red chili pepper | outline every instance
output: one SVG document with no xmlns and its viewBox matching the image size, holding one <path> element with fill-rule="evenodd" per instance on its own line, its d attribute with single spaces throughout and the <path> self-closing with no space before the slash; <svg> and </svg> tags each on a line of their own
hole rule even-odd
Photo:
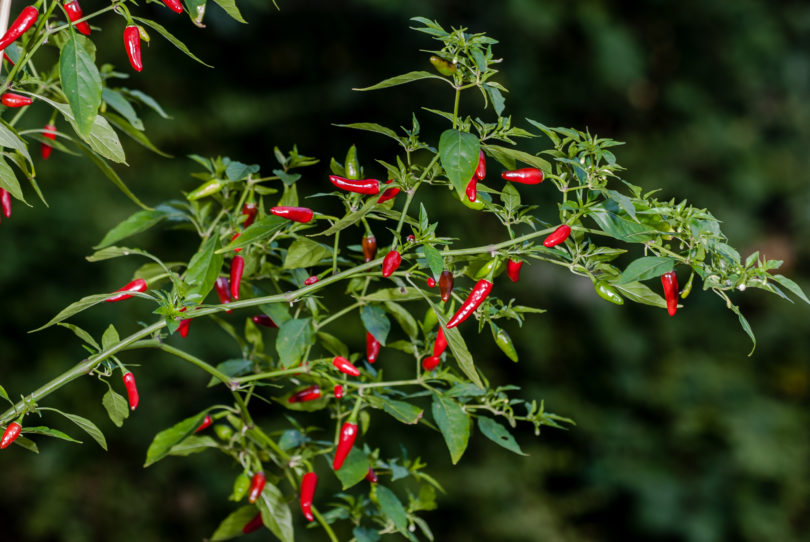
<svg viewBox="0 0 810 542">
<path fill-rule="evenodd" d="M 241 234 L 239 233 L 235 233 L 232 237 L 230 241 L 232 242 L 238 238 Z M 242 248 L 236 248 L 233 250 L 237 253 L 241 252 Z"/>
<path fill-rule="evenodd" d="M 189 327 L 192 319 L 182 319 L 177 329 L 182 338 L 186 338 L 189 332 Z M 185 312 L 187 308 L 183 307 L 179 312 Z"/>
<path fill-rule="evenodd" d="M 407 243 L 411 243 L 415 242 L 415 237 L 413 234 L 409 234 L 406 238 Z"/>
<path fill-rule="evenodd" d="M 294 207 L 278 206 L 273 208 L 269 211 L 275 215 L 284 218 L 286 218 L 292 221 L 304 223 L 308 222 L 313 219 L 314 214 L 311 209 L 300 207 Z"/>
<path fill-rule="evenodd" d="M 313 472 L 307 472 L 302 479 L 300 491 L 300 503 L 301 509 L 306 519 L 311 522 L 315 520 L 312 510 L 312 503 L 317 483 L 317 475 Z"/>
<path fill-rule="evenodd" d="M 673 317 L 676 313 L 678 304 L 678 285 L 677 276 L 674 270 L 661 275 L 661 279 L 667 305 L 668 314 Z"/>
<path fill-rule="evenodd" d="M 378 356 L 381 349 L 381 345 L 377 339 L 369 332 L 367 332 L 366 344 L 367 358 L 369 362 L 373 364 L 376 360 Z"/>
<path fill-rule="evenodd" d="M 74 22 L 74 28 L 79 32 L 85 35 L 90 35 L 91 31 L 90 27 L 87 21 L 83 21 L 78 23 L 75 23 L 78 20 L 84 17 L 82 10 L 79 4 L 76 0 L 66 2 L 64 5 L 69 21 Z"/>
<path fill-rule="evenodd" d="M 125 47 L 130 63 L 133 69 L 139 72 L 142 71 L 143 67 L 141 56 L 140 31 L 137 25 L 130 25 L 125 28 L 123 35 Z"/>
<path fill-rule="evenodd" d="M 205 429 L 210 426 L 211 426 L 212 422 L 212 419 L 210 415 L 206 415 L 206 416 L 200 425 L 195 429 L 195 433 L 197 433 Z"/>
<path fill-rule="evenodd" d="M 243 227 L 246 228 L 253 224 L 257 215 L 258 209 L 255 203 L 245 203 L 242 208 L 242 214 L 247 217 L 243 224 Z"/>
<path fill-rule="evenodd" d="M 454 283 L 454 278 L 452 272 L 446 270 L 441 273 L 438 281 L 440 292 L 441 301 L 446 302 L 450 299 Z"/>
<path fill-rule="evenodd" d="M 373 469 L 373 468 L 369 467 L 368 473 L 365 477 L 365 479 L 371 483 L 378 483 L 378 477 L 376 473 Z"/>
<path fill-rule="evenodd" d="M 477 182 L 478 180 L 475 174 L 470 180 L 466 188 L 466 194 L 470 202 L 475 202 L 477 197 Z"/>
<path fill-rule="evenodd" d="M 229 294 L 230 287 L 228 279 L 224 277 L 217 277 L 215 284 L 215 289 L 221 304 L 225 304 L 231 302 L 230 292 Z M 229 313 L 232 311 L 228 308 L 227 312 Z"/>
<path fill-rule="evenodd" d="M 307 286 L 317 283 L 320 279 L 316 276 L 311 276 L 304 280 L 304 285 Z"/>
<path fill-rule="evenodd" d="M 336 399 L 342 399 L 344 394 L 344 391 L 342 385 L 337 384 L 334 388 L 333 392 Z"/>
<path fill-rule="evenodd" d="M 56 139 L 57 130 L 55 125 L 51 124 L 47 124 L 43 130 L 43 137 L 47 139 L 54 140 Z M 43 159 L 48 159 L 52 151 L 53 147 L 48 144 L 43 142 L 41 145 L 41 154 Z"/>
<path fill-rule="evenodd" d="M 350 361 L 345 358 L 340 356 L 336 356 L 333 360 L 333 365 L 341 372 L 353 376 L 360 376 L 360 372 Z"/>
<path fill-rule="evenodd" d="M 0 102 L 7 107 L 15 108 L 22 107 L 29 105 L 33 102 L 33 99 L 27 96 L 21 95 L 15 93 L 9 92 L 5 92 L 0 97 Z"/>
<path fill-rule="evenodd" d="M 243 526 L 242 530 L 243 534 L 248 534 L 257 530 L 263 526 L 263 522 L 262 517 L 260 512 L 256 516 Z"/>
<path fill-rule="evenodd" d="M 400 188 L 390 188 L 385 190 L 378 200 L 378 203 L 383 203 L 397 196 L 400 191 Z M 393 182 L 393 179 L 389 179 L 385 184 L 389 184 Z"/>
<path fill-rule="evenodd" d="M 380 189 L 380 181 L 375 179 L 360 179 L 356 180 L 348 179 L 334 175 L 330 175 L 329 178 L 333 185 L 340 189 L 351 192 L 369 195 L 375 195 L 379 193 Z"/>
<path fill-rule="evenodd" d="M 562 243 L 569 237 L 571 230 L 570 226 L 566 225 L 561 225 L 553 232 L 548 236 L 544 239 L 543 245 L 548 248 L 556 246 Z"/>
<path fill-rule="evenodd" d="M 279 328 L 276 324 L 269 316 L 265 315 L 256 315 L 252 317 L 252 320 L 255 324 L 271 328 Z"/>
<path fill-rule="evenodd" d="M 0 207 L 5 218 L 10 218 L 12 213 L 11 194 L 7 190 L 0 188 Z"/>
<path fill-rule="evenodd" d="M 135 410 L 139 403 L 139 396 L 134 375 L 130 372 L 128 372 L 123 375 L 123 381 L 127 392 L 129 405 L 131 410 Z"/>
<path fill-rule="evenodd" d="M 431 356 L 426 358 L 422 362 L 422 366 L 425 371 L 431 371 L 435 369 L 440 363 L 440 357 L 436 356 Z"/>
<path fill-rule="evenodd" d="M 232 261 L 230 272 L 230 293 L 233 300 L 239 300 L 239 291 L 245 263 L 243 257 L 239 256 L 235 256 Z"/>
<path fill-rule="evenodd" d="M 36 21 L 38 17 L 38 9 L 33 6 L 26 6 L 10 26 L 6 33 L 0 39 L 0 50 L 4 49 L 12 43 L 28 30 Z"/>
<path fill-rule="evenodd" d="M 467 298 L 446 325 L 448 329 L 455 327 L 467 319 L 483 302 L 492 290 L 493 283 L 483 278 L 477 282 Z"/>
<path fill-rule="evenodd" d="M 502 176 L 505 180 L 525 184 L 536 184 L 541 183 L 544 179 L 544 175 L 541 170 L 534 168 L 524 168 L 516 170 L 503 172 Z"/>
<path fill-rule="evenodd" d="M 251 480 L 251 484 L 249 490 L 249 497 L 248 499 L 250 503 L 255 503 L 258 499 L 264 488 L 266 484 L 266 478 L 264 472 L 258 472 L 253 475 Z"/>
<path fill-rule="evenodd" d="M 361 245 L 364 257 L 364 261 L 367 263 L 371 261 L 376 257 L 377 247 L 376 237 L 372 235 L 362 237 Z"/>
<path fill-rule="evenodd" d="M 517 282 L 519 279 L 521 268 L 524 262 L 511 259 L 507 261 L 507 269 L 506 269 L 508 277 L 514 282 Z"/>
<path fill-rule="evenodd" d="M 5 449 L 14 442 L 19 435 L 22 429 L 21 425 L 17 422 L 11 422 L 6 428 L 0 440 L 0 449 Z"/>
<path fill-rule="evenodd" d="M 484 152 L 480 151 L 479 157 L 479 161 L 475 173 L 475 177 L 479 180 L 483 180 L 486 176 L 486 160 Z"/>
<path fill-rule="evenodd" d="M 4 51 L 3 54 L 3 58 L 11 64 L 12 66 L 16 64 L 15 63 Z"/>
<path fill-rule="evenodd" d="M 163 0 L 163 3 L 170 9 L 178 14 L 183 12 L 183 6 L 180 0 Z"/>
<path fill-rule="evenodd" d="M 429 277 L 427 280 L 427 286 L 430 288 L 434 288 L 436 285 L 436 281 L 433 277 Z"/>
<path fill-rule="evenodd" d="M 382 264 L 382 276 L 387 278 L 391 276 L 399 267 L 401 263 L 402 259 L 401 254 L 395 250 L 391 250 L 385 257 Z"/>
<path fill-rule="evenodd" d="M 106 302 L 115 302 L 128 299 L 134 296 L 127 292 L 142 292 L 146 291 L 148 286 L 146 281 L 143 279 L 137 279 L 132 281 L 116 291 L 123 293 L 116 294 L 105 299 Z"/>
<path fill-rule="evenodd" d="M 445 335 L 441 326 L 439 326 L 437 337 L 434 344 L 433 351 L 433 356 L 439 357 L 444 352 L 447 347 L 447 341 Z"/>
<path fill-rule="evenodd" d="M 345 422 L 341 429 L 333 464 L 333 469 L 336 471 L 341 468 L 353 445 L 357 436 L 358 427 L 356 424 L 349 422 Z"/>
<path fill-rule="evenodd" d="M 320 387 L 318 385 L 314 385 L 303 389 L 290 396 L 288 400 L 289 403 L 294 403 L 305 402 L 319 399 L 322 395 Z"/>
</svg>

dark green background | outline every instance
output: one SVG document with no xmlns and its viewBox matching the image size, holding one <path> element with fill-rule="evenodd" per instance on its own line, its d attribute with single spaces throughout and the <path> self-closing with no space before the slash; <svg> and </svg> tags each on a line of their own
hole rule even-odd
<svg viewBox="0 0 810 542">
<path fill-rule="evenodd" d="M 529 1 L 280 1 L 281 13 L 264 0 L 240 1 L 248 26 L 235 23 L 212 3 L 201 31 L 157 4 L 141 6 L 217 69 L 201 67 L 155 35 L 143 55 L 145 70 L 124 84 L 153 94 L 174 118 L 169 122 L 143 110 L 149 136 L 177 159 L 162 159 L 125 140 L 130 168 L 117 168 L 127 183 L 150 204 L 196 187 L 186 154 L 223 155 L 272 170 L 274 145 L 323 158 L 305 180 L 325 178 L 329 156 L 341 160 L 350 144 L 357 143 L 362 163 L 373 169 L 373 158 L 390 159 L 392 148 L 385 139 L 334 127 L 332 123 L 373 121 L 390 126 L 409 125 L 413 110 L 436 140 L 443 126 L 420 107 L 452 108 L 452 97 L 441 83 L 429 82 L 372 93 L 350 91 L 404 71 L 430 68 L 421 50 L 435 47 L 429 37 L 408 30 L 410 16 L 422 15 L 500 39 L 494 53 L 504 59 L 498 79 L 509 89 L 507 112 L 520 124 L 526 116 L 550 125 L 571 126 L 628 142 L 616 152 L 630 182 L 711 209 L 743 256 L 755 250 L 785 262 L 783 272 L 807 287 L 810 184 L 810 6 L 800 1 Z M 518 458 L 477 434 L 459 466 L 452 468 L 439 434 L 376 417 L 366 442 L 394 455 L 401 443 L 430 462 L 433 475 L 446 487 L 439 510 L 426 514 L 438 540 L 565 541 L 799 541 L 810 531 L 809 341 L 806 304 L 792 305 L 757 290 L 736 296 L 759 339 L 757 352 L 746 358 L 750 342 L 718 298 L 696 289 L 675 318 L 645 306 L 614 307 L 598 298 L 587 280 L 538 264 L 525 268 L 517 286 L 501 281 L 499 294 L 548 309 L 521 328 L 509 326 L 522 360 L 517 366 L 502 358 L 485 332 L 474 345 L 478 364 L 494 384 L 519 383 L 527 397 L 545 398 L 547 409 L 578 421 L 571 431 L 547 430 L 537 439 L 524 427 L 516 435 L 530 458 Z M 0 514 L 4 541 L 201 540 L 234 507 L 225 500 L 236 470 L 216 453 L 166 460 L 144 471 L 141 466 L 153 433 L 226 397 L 206 393 L 202 374 L 169 357 L 143 352 L 123 359 L 137 364 L 142 404 L 122 429 L 114 428 L 99 404 L 105 385 L 84 378 L 42 402 L 94 419 L 108 436 L 109 454 L 87 439 L 83 446 L 40 438 L 37 458 L 16 447 L 0 453 Z M 110 228 L 135 208 L 85 160 L 56 153 L 38 171 L 50 208 L 15 205 L 14 216 L 0 225 L 0 330 L 0 383 L 16 398 L 84 357 L 78 341 L 63 328 L 27 334 L 76 298 L 120 287 L 141 262 L 123 259 L 91 264 L 82 259 Z M 126 335 L 151 318 L 143 302 L 98 307 L 73 320 L 98 336 L 111 321 Z M 471 211 L 451 203 L 436 216 L 443 235 L 462 235 L 467 247 L 503 237 Z M 237 352 L 209 322 L 194 322 L 189 348 L 214 362 Z M 121 20 L 108 13 L 98 21 L 99 62 L 113 62 L 130 73 L 120 42 Z M 170 260 L 188 257 L 197 246 L 188 235 L 177 233 L 148 233 L 133 240 Z M 462 103 L 463 110 L 491 119 L 476 96 Z M 29 126 L 43 125 L 49 112 L 36 105 Z M 298 530 L 299 540 L 326 540 L 320 531 Z M 42 422 L 76 434 L 69 425 L 49 417 Z M 546 198 L 538 213 L 553 218 L 555 209 Z M 546 142 L 530 140 L 523 150 L 538 152 Z M 324 467 L 324 494 L 335 483 Z"/>
</svg>

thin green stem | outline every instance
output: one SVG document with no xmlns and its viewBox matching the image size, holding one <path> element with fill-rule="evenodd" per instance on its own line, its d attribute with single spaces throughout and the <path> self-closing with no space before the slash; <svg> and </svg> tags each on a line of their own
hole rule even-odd
<svg viewBox="0 0 810 542">
<path fill-rule="evenodd" d="M 439 154 L 437 153 L 426 167 L 414 186 L 410 188 L 407 192 L 408 195 L 404 206 L 403 207 L 396 231 L 398 236 L 402 229 L 410 205 L 414 195 L 418 187 L 425 179 L 432 168 L 439 159 Z M 396 243 L 396 238 L 393 242 Z"/>
<path fill-rule="evenodd" d="M 322 320 L 316 324 L 316 330 L 319 330 L 327 325 L 359 307 L 365 305 L 361 301 L 353 304 Z"/>
<path fill-rule="evenodd" d="M 232 388 L 232 381 L 230 377 L 204 361 L 182 350 L 176 348 L 164 343 L 160 343 L 158 349 L 182 359 L 202 369 L 221 381 L 228 387 Z"/>
<path fill-rule="evenodd" d="M 458 114 L 460 98 L 461 88 L 456 88 L 455 98 L 454 102 L 453 123 L 453 129 L 457 129 L 458 119 Z"/>
<path fill-rule="evenodd" d="M 335 235 L 333 250 L 332 273 L 334 275 L 337 271 L 337 266 L 339 243 L 340 232 L 338 231 Z"/>
<path fill-rule="evenodd" d="M 318 522 L 323 528 L 329 537 L 332 542 L 339 542 L 339 541 L 332 529 L 330 525 L 326 522 L 322 516 L 318 511 L 314 505 L 313 505 L 311 509 L 313 514 Z"/>
<path fill-rule="evenodd" d="M 292 374 L 309 373 L 309 367 L 296 367 L 294 368 L 284 369 L 260 373 L 231 379 L 231 382 L 240 384 L 257 380 L 273 378 L 280 376 Z"/>
</svg>

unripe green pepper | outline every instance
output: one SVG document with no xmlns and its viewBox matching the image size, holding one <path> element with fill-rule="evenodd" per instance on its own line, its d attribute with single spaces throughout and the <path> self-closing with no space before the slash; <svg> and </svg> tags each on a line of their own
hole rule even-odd
<svg viewBox="0 0 810 542">
<path fill-rule="evenodd" d="M 218 425 L 214 425 L 214 431 L 218 438 L 225 442 L 229 441 L 232 437 L 234 433 L 233 429 L 229 426 L 221 424 L 216 424 Z"/>
<path fill-rule="evenodd" d="M 496 344 L 506 356 L 514 362 L 518 362 L 518 355 L 514 346 L 514 344 L 511 338 L 506 331 L 490 321 L 492 333 Z"/>
<path fill-rule="evenodd" d="M 422 324 L 423 328 L 426 333 L 433 329 L 437 325 L 438 321 L 435 311 L 430 307 L 426 311 Z"/>
<path fill-rule="evenodd" d="M 482 266 L 474 273 L 473 278 L 476 280 L 487 278 L 491 278 L 497 276 L 501 272 L 503 267 L 502 262 L 498 257 L 492 259 L 484 265 Z"/>
<path fill-rule="evenodd" d="M 464 205 L 469 208 L 475 210 L 479 210 L 483 209 L 485 205 L 480 193 L 477 193 L 475 201 L 470 201 L 468 197 L 463 193 L 461 200 Z"/>
<path fill-rule="evenodd" d="M 595 289 L 598 295 L 607 301 L 608 301 L 617 305 L 623 305 L 624 300 L 615 288 L 609 284 L 603 281 L 600 281 L 595 284 Z"/>
<path fill-rule="evenodd" d="M 435 55 L 430 57 L 429 61 L 440 74 L 447 76 L 451 76 L 458 70 L 455 64 L 447 61 Z"/>
<path fill-rule="evenodd" d="M 693 279 L 695 274 L 696 273 L 692 272 L 688 280 L 687 284 L 686 284 L 681 292 L 680 296 L 682 299 L 686 299 L 689 295 L 691 291 L 693 283 Z"/>
<path fill-rule="evenodd" d="M 250 485 L 251 480 L 249 476 L 243 472 L 237 476 L 234 482 L 232 493 L 229 497 L 229 500 L 237 502 L 241 501 L 246 495 Z"/>
<path fill-rule="evenodd" d="M 345 174 L 345 178 L 352 180 L 359 180 L 361 177 L 359 162 L 358 160 L 356 146 L 352 145 L 347 153 L 344 166 Z"/>
<path fill-rule="evenodd" d="M 212 179 L 198 187 L 187 195 L 187 200 L 193 201 L 208 196 L 212 195 L 222 190 L 223 184 L 216 179 Z"/>
</svg>

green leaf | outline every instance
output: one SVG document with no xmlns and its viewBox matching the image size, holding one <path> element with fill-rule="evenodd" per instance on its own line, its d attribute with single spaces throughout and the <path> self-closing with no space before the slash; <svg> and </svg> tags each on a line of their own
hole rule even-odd
<svg viewBox="0 0 810 542">
<path fill-rule="evenodd" d="M 118 333 L 113 324 L 110 324 L 103 334 L 102 339 L 102 348 L 106 350 L 117 344 L 120 341 Z"/>
<path fill-rule="evenodd" d="M 144 127 L 142 122 L 131 103 L 126 99 L 122 93 L 117 90 L 104 87 L 102 89 L 102 98 L 110 107 L 116 111 L 133 127 L 137 130 L 143 131 Z"/>
<path fill-rule="evenodd" d="M 133 255 L 139 255 L 149 257 L 149 253 L 139 249 L 127 247 L 111 246 L 95 252 L 91 255 L 86 257 L 86 260 L 90 262 L 95 262 L 100 261 Z"/>
<path fill-rule="evenodd" d="M 281 365 L 286 369 L 296 363 L 302 358 L 308 347 L 314 344 L 314 332 L 312 327 L 310 318 L 304 319 L 293 319 L 286 322 L 280 326 L 278 335 L 276 341 L 276 347 Z"/>
<path fill-rule="evenodd" d="M 264 524 L 281 542 L 294 542 L 294 532 L 292 522 L 292 514 L 280 490 L 268 481 L 259 499 L 256 503 L 261 513 Z"/>
<path fill-rule="evenodd" d="M 267 304 L 263 304 L 258 307 L 261 311 L 272 319 L 279 326 L 291 319 L 289 312 L 289 305 L 282 303 L 269 303 Z"/>
<path fill-rule="evenodd" d="M 642 257 L 630 263 L 618 279 L 617 284 L 623 284 L 650 279 L 659 277 L 663 274 L 673 270 L 675 263 L 673 259 L 665 257 Z"/>
<path fill-rule="evenodd" d="M 355 88 L 352 90 L 361 91 L 366 91 L 383 89 L 408 83 L 419 80 L 431 78 L 442 80 L 440 81 L 451 83 L 442 77 L 433 73 L 424 71 L 413 71 L 408 73 L 389 78 L 369 87 L 361 88 Z"/>
<path fill-rule="evenodd" d="M 161 156 L 168 158 L 172 158 L 172 156 L 157 148 L 148 138 L 143 132 L 138 130 L 127 121 L 127 120 L 120 116 L 108 111 L 103 114 L 104 118 L 108 120 L 112 125 L 116 127 L 132 139 L 153 152 Z"/>
<path fill-rule="evenodd" d="M 15 130 L 4 122 L 0 120 L 0 147 L 10 148 L 19 152 L 30 162 L 32 162 L 31 158 L 24 141 L 20 137 Z"/>
<path fill-rule="evenodd" d="M 87 296 L 73 303 L 61 311 L 46 324 L 29 332 L 30 333 L 40 331 L 66 319 L 73 315 L 78 313 L 103 301 L 110 296 L 108 294 L 94 294 L 96 295 Z"/>
<path fill-rule="evenodd" d="M 171 448 L 193 433 L 196 428 L 201 424 L 206 414 L 204 411 L 191 417 L 184 419 L 173 426 L 158 433 L 154 438 L 148 449 L 144 467 L 148 467 L 168 455 Z"/>
<path fill-rule="evenodd" d="M 667 308 L 666 302 L 663 298 L 641 282 L 631 282 L 626 284 L 612 284 L 621 294 L 625 298 L 635 302 L 645 304 L 656 307 Z"/>
<path fill-rule="evenodd" d="M 82 340 L 89 345 L 94 347 L 97 351 L 100 349 L 99 345 L 89 333 L 75 325 L 62 322 L 57 325 L 64 327 L 71 330 L 78 337 Z"/>
<path fill-rule="evenodd" d="M 380 536 L 376 530 L 370 528 L 360 527 L 355 527 L 352 532 L 353 536 L 356 538 L 357 542 L 377 542 L 380 540 Z"/>
<path fill-rule="evenodd" d="M 167 120 L 173 118 L 168 115 L 165 112 L 155 99 L 139 90 L 134 90 L 121 87 L 119 90 L 138 100 L 145 105 L 157 113 L 163 118 Z"/>
<path fill-rule="evenodd" d="M 756 347 L 756 339 L 752 329 L 746 318 L 745 318 L 737 305 L 731 305 L 730 308 L 738 317 L 741 326 L 746 333 L 752 341 L 752 349 L 748 354 L 749 358 L 754 352 Z"/>
<path fill-rule="evenodd" d="M 8 394 L 5 389 L 1 384 L 0 386 L 0 397 L 4 398 L 7 401 L 13 404 Z"/>
<path fill-rule="evenodd" d="M 387 136 L 399 142 L 400 140 L 395 131 L 375 123 L 355 123 L 351 124 L 337 124 L 334 126 L 350 128 L 360 130 L 369 131 Z"/>
<path fill-rule="evenodd" d="M 622 241 L 640 243 L 652 240 L 659 235 L 659 231 L 652 228 L 623 218 L 613 211 L 608 209 L 604 204 L 592 207 L 588 216 L 593 219 L 604 232 L 613 237 Z"/>
<path fill-rule="evenodd" d="M 202 243 L 198 251 L 191 259 L 183 281 L 190 287 L 185 296 L 188 301 L 196 303 L 201 303 L 213 288 L 223 264 L 224 258 L 222 254 L 217 253 L 220 243 L 216 235 L 212 235 Z"/>
<path fill-rule="evenodd" d="M 521 199 L 519 191 L 515 188 L 513 183 L 506 183 L 500 194 L 500 198 L 508 212 L 512 212 L 518 209 L 521 204 Z"/>
<path fill-rule="evenodd" d="M 168 453 L 168 455 L 177 456 L 186 456 L 205 451 L 212 448 L 218 448 L 220 443 L 208 436 L 199 436 L 191 435 L 172 447 Z"/>
<path fill-rule="evenodd" d="M 333 252 L 328 248 L 307 238 L 302 237 L 295 240 L 289 248 L 283 265 L 283 269 L 291 269 L 309 267 L 315 265 L 324 259 L 331 258 Z"/>
<path fill-rule="evenodd" d="M 490 155 L 507 168 L 511 170 L 517 167 L 516 162 L 521 162 L 533 167 L 540 169 L 547 173 L 551 172 L 552 168 L 548 161 L 528 153 L 511 148 L 486 143 L 483 147 L 486 153 Z"/>
<path fill-rule="evenodd" d="M 500 116 L 503 112 L 505 107 L 505 100 L 500 90 L 492 85 L 484 83 L 483 86 L 489 96 L 495 110 L 496 114 Z"/>
<path fill-rule="evenodd" d="M 102 402 L 110 418 L 117 427 L 121 427 L 124 421 L 129 415 L 128 401 L 122 396 L 110 388 L 103 397 Z"/>
<path fill-rule="evenodd" d="M 378 206 L 377 201 L 379 197 L 371 197 L 364 203 L 363 207 L 343 217 L 328 229 L 318 234 L 320 236 L 322 235 L 331 236 L 340 231 L 359 222 L 364 217 Z"/>
<path fill-rule="evenodd" d="M 141 23 L 155 30 L 172 44 L 191 58 L 209 68 L 213 68 L 214 67 L 206 63 L 193 54 L 188 48 L 188 47 L 170 33 L 162 26 L 155 21 L 134 16 L 132 16 L 132 19 Z"/>
<path fill-rule="evenodd" d="M 0 158 L 0 187 L 6 190 L 15 198 L 21 201 L 25 202 L 24 196 L 20 185 L 13 170 L 1 156 Z"/>
<path fill-rule="evenodd" d="M 81 151 L 87 155 L 90 159 L 115 186 L 119 188 L 129 199 L 143 209 L 149 210 L 152 209 L 140 201 L 121 179 L 108 163 L 104 160 L 86 145 L 77 141 L 77 145 Z"/>
<path fill-rule="evenodd" d="M 250 175 L 258 173 L 260 170 L 260 166 L 255 164 L 250 165 L 237 161 L 231 161 L 226 168 L 226 177 L 232 181 L 237 181 L 245 179 Z"/>
<path fill-rule="evenodd" d="M 441 164 L 460 198 L 465 196 L 466 187 L 473 176 L 478 164 L 480 148 L 480 141 L 475 135 L 457 130 L 450 129 L 442 132 L 439 143 L 439 151 Z"/>
<path fill-rule="evenodd" d="M 251 360 L 243 359 L 230 359 L 216 365 L 216 369 L 231 378 L 241 376 L 247 374 L 253 367 L 253 363 Z M 216 377 L 212 377 L 207 386 L 207 387 L 211 387 L 223 382 Z"/>
<path fill-rule="evenodd" d="M 360 298 L 363 301 L 408 301 L 422 298 L 419 288 L 413 287 L 409 288 L 383 288 Z"/>
<path fill-rule="evenodd" d="M 83 136 L 79 130 L 78 126 L 69 105 L 55 102 L 42 96 L 37 97 L 49 104 L 59 111 L 71 125 L 76 133 L 88 144 L 93 151 L 102 157 L 118 163 L 126 163 L 124 151 L 119 139 L 117 135 L 105 118 L 100 115 L 96 115 L 91 130 L 87 136 Z M 135 200 L 141 207 L 146 207 Z"/>
<path fill-rule="evenodd" d="M 366 476 L 370 467 L 369 461 L 364 453 L 356 447 L 353 447 L 340 469 L 334 472 L 337 477 L 340 481 L 342 485 L 342 489 L 345 490 L 352 487 L 363 480 Z"/>
<path fill-rule="evenodd" d="M 243 535 L 242 529 L 247 523 L 255 517 L 257 513 L 257 509 L 255 505 L 246 505 L 233 512 L 222 521 L 211 537 L 212 542 L 227 540 L 239 536 Z"/>
<path fill-rule="evenodd" d="M 77 130 L 80 136 L 88 137 L 92 128 L 102 99 L 102 81 L 98 70 L 93 60 L 83 44 L 88 39 L 70 31 L 68 40 L 62 48 L 59 61 L 59 72 L 63 90 L 68 101 L 76 123 Z"/>
<path fill-rule="evenodd" d="M 241 248 L 268 237 L 289 223 L 289 221 L 280 217 L 272 215 L 259 219 L 250 226 L 238 237 L 217 251 L 223 253 L 229 252 L 237 248 Z"/>
<path fill-rule="evenodd" d="M 366 330 L 374 336 L 381 345 L 385 346 L 387 337 L 390 331 L 391 325 L 383 309 L 375 305 L 364 305 L 360 311 L 360 316 Z"/>
<path fill-rule="evenodd" d="M 383 516 L 392 520 L 397 530 L 403 534 L 407 533 L 408 522 L 407 519 L 407 513 L 403 505 L 393 492 L 385 486 L 378 484 L 376 489 L 378 500 Z"/>
<path fill-rule="evenodd" d="M 509 431 L 501 424 L 490 418 L 481 416 L 477 418 L 477 425 L 482 434 L 497 444 L 519 455 L 529 455 L 524 453 Z"/>
<path fill-rule="evenodd" d="M 169 215 L 164 211 L 155 209 L 157 210 L 144 210 L 136 212 L 117 225 L 106 234 L 99 244 L 93 247 L 96 250 L 109 246 L 125 238 L 147 230 L 157 224 Z"/>
<path fill-rule="evenodd" d="M 470 419 L 457 402 L 434 392 L 432 406 L 432 414 L 447 444 L 453 465 L 457 463 L 463 454 L 468 444 L 471 428 Z"/>
<path fill-rule="evenodd" d="M 106 451 L 108 450 L 106 440 L 104 435 L 101 431 L 92 421 L 80 416 L 55 410 L 70 420 L 83 430 L 89 435 Z"/>
<path fill-rule="evenodd" d="M 27 434 L 37 434 L 81 444 L 82 442 L 68 435 L 61 431 L 43 426 L 36 426 L 30 427 L 24 427 L 23 432 Z"/>
<path fill-rule="evenodd" d="M 405 332 L 410 337 L 416 337 L 418 333 L 418 329 L 417 324 L 411 313 L 399 304 L 390 301 L 385 303 L 385 306 L 388 312 L 394 317 Z"/>
<path fill-rule="evenodd" d="M 444 268 L 443 259 L 440 252 L 436 248 L 431 245 L 424 245 L 424 251 L 425 257 L 434 279 L 438 279 Z M 508 183 L 507 186 L 511 186 Z"/>
<path fill-rule="evenodd" d="M 783 286 L 806 303 L 810 303 L 810 299 L 806 296 L 800 287 L 792 280 L 780 274 L 771 276 L 771 278 L 778 283 Z"/>
<path fill-rule="evenodd" d="M 406 424 L 416 424 L 422 418 L 423 410 L 417 406 L 407 402 L 390 399 L 385 397 L 381 397 L 384 411 L 399 421 Z"/>
<path fill-rule="evenodd" d="M 243 17 L 238 9 L 234 0 L 214 0 L 228 15 L 237 21 L 241 23 L 247 24 L 247 21 Z"/>
<path fill-rule="evenodd" d="M 318 339 L 327 351 L 336 356 L 349 357 L 349 350 L 347 346 L 335 336 L 324 332 L 320 331 L 316 334 Z"/>
</svg>

